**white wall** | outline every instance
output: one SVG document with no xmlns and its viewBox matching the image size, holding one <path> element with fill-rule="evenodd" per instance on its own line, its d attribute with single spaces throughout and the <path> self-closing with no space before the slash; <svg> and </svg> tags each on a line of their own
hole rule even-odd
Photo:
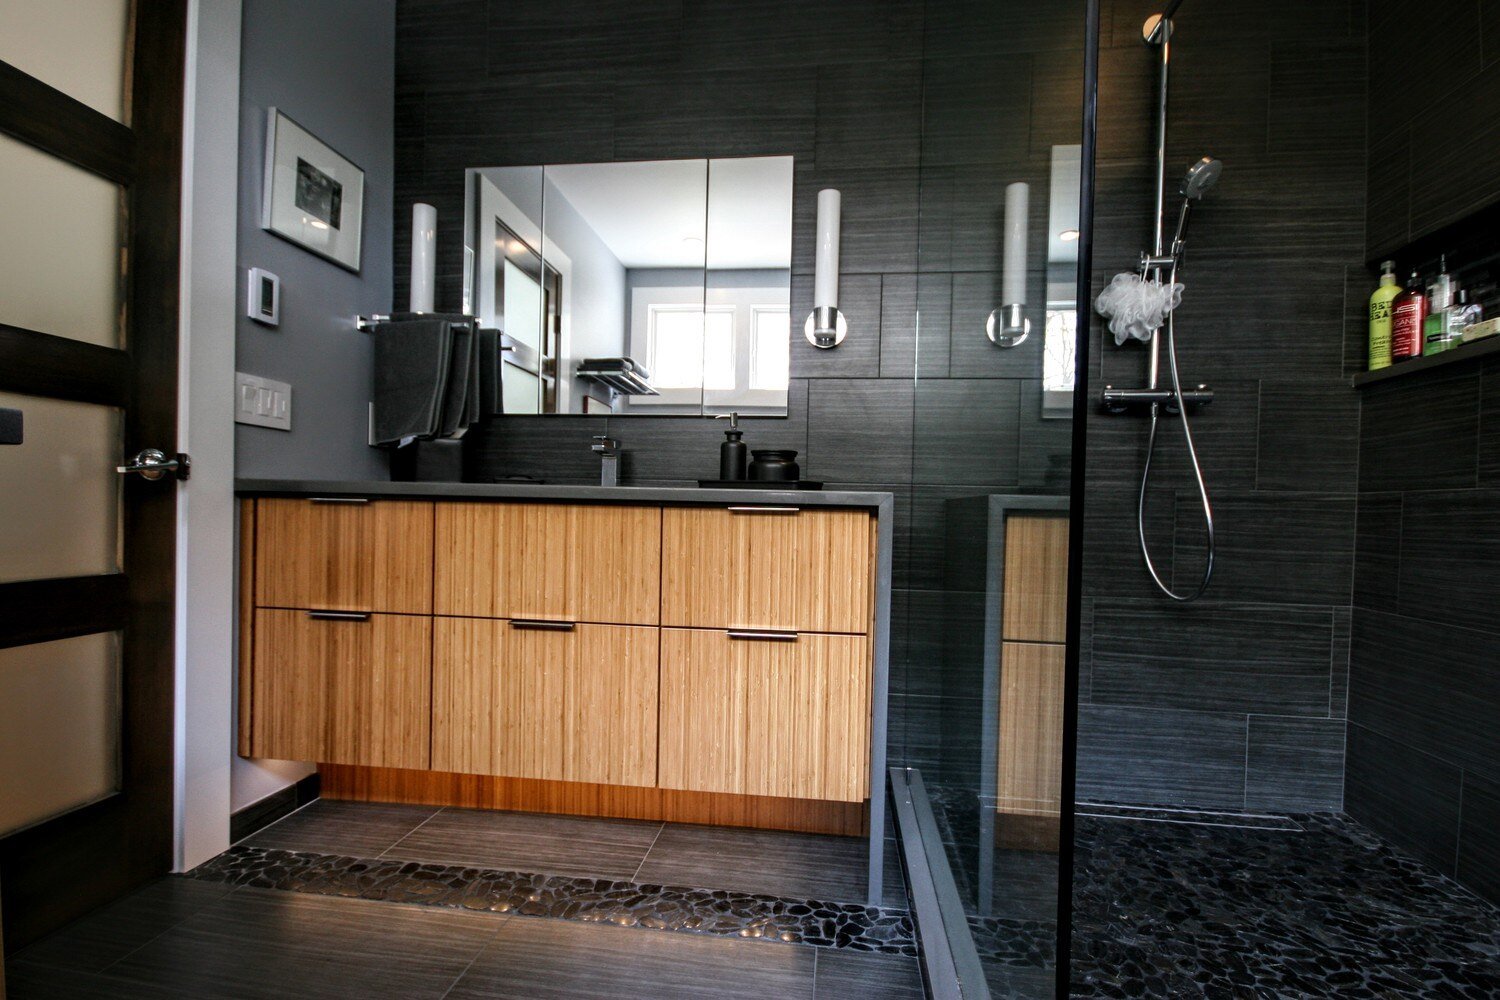
<svg viewBox="0 0 1500 1000">
<path fill-rule="evenodd" d="M 183 213 L 179 366 L 179 446 L 193 457 L 192 477 L 179 487 L 176 609 L 175 864 L 179 871 L 197 865 L 228 847 L 234 710 L 233 690 L 235 601 L 234 425 L 231 410 L 235 349 L 237 171 L 241 0 L 190 0 L 184 103 Z"/>
</svg>

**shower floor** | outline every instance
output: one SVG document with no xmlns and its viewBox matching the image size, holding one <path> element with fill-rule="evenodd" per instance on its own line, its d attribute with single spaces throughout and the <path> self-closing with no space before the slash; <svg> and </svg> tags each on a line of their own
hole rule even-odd
<svg viewBox="0 0 1500 1000">
<path fill-rule="evenodd" d="M 1290 829 L 1254 829 L 1125 818 L 1077 817 L 1071 981 L 1074 997 L 1379 998 L 1492 998 L 1500 996 L 1500 910 L 1429 868 L 1397 852 L 1345 816 L 1292 815 Z"/>
</svg>

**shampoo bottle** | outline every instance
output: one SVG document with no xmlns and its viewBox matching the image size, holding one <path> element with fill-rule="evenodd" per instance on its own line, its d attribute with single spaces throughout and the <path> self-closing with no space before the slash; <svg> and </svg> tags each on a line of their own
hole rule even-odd
<svg viewBox="0 0 1500 1000">
<path fill-rule="evenodd" d="M 1453 304 L 1454 287 L 1446 267 L 1446 255 L 1440 257 L 1440 271 L 1429 286 L 1427 292 L 1427 315 L 1424 320 L 1423 337 L 1424 343 L 1423 354 L 1432 353 L 1435 345 L 1440 352 L 1446 331 L 1446 314 Z"/>
<path fill-rule="evenodd" d="M 1407 285 L 1392 301 L 1392 323 L 1391 350 L 1393 362 L 1398 363 L 1421 356 L 1423 348 L 1423 329 L 1427 311 L 1427 297 L 1418 272 L 1414 271 Z"/>
<path fill-rule="evenodd" d="M 1392 362 L 1391 347 L 1392 321 L 1391 310 L 1392 300 L 1402 291 L 1396 280 L 1393 261 L 1384 261 L 1379 285 L 1369 300 L 1369 330 L 1368 363 L 1369 370 L 1377 370 L 1390 366 Z"/>
</svg>

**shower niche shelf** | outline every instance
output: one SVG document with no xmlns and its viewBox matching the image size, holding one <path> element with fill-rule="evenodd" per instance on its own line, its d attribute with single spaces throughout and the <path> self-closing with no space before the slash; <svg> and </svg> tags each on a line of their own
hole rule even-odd
<svg viewBox="0 0 1500 1000">
<path fill-rule="evenodd" d="M 1500 354 L 1500 334 L 1488 338 L 1461 345 L 1435 355 L 1424 356 L 1374 371 L 1366 371 L 1352 376 L 1349 383 L 1356 389 L 1394 379 L 1401 379 L 1427 371 L 1493 355 Z"/>
</svg>

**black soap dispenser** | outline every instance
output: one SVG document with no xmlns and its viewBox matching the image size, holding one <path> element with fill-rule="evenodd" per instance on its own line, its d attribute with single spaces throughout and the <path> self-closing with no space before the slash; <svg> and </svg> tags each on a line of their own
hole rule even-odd
<svg viewBox="0 0 1500 1000">
<path fill-rule="evenodd" d="M 719 415 L 720 419 L 726 418 L 730 420 L 730 428 L 725 432 L 726 441 L 721 444 L 720 454 L 719 480 L 724 481 L 742 481 L 747 478 L 748 446 L 742 441 L 743 433 L 738 427 L 738 413 L 731 413 L 727 415 Z"/>
</svg>

